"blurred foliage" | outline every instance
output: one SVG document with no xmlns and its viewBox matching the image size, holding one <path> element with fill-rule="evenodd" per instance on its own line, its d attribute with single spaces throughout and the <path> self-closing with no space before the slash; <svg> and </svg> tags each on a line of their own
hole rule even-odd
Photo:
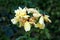
<svg viewBox="0 0 60 40">
<path fill-rule="evenodd" d="M 60 40 L 60 0 L 0 0 L 0 40 Z M 35 9 L 40 9 L 39 12 L 40 10 L 42 14 L 43 13 L 50 15 L 50 20 L 51 18 L 52 22 L 51 24 L 46 23 L 46 28 L 43 30 L 38 29 L 34 28 L 32 28 L 30 32 L 25 32 L 23 28 L 18 28 L 18 26 L 17 25 L 13 25 L 10 20 L 12 20 L 10 19 L 14 17 L 14 10 L 18 8 L 20 5 L 23 9 L 24 6 L 28 7 L 37 8 Z"/>
</svg>

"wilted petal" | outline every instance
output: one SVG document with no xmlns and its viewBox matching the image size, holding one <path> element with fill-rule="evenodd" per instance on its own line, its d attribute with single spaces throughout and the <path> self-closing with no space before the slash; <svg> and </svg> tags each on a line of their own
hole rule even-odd
<svg viewBox="0 0 60 40">
<path fill-rule="evenodd" d="M 30 23 L 26 21 L 24 25 L 24 28 L 26 32 L 29 31 L 30 31 L 31 27 Z"/>
</svg>

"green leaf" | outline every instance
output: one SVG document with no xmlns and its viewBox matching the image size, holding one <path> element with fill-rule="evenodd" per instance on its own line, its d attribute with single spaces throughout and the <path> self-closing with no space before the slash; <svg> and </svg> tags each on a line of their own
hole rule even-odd
<svg viewBox="0 0 60 40">
<path fill-rule="evenodd" d="M 44 31 L 47 38 L 50 39 L 50 37 L 51 37 L 48 29 L 45 29 Z"/>
</svg>

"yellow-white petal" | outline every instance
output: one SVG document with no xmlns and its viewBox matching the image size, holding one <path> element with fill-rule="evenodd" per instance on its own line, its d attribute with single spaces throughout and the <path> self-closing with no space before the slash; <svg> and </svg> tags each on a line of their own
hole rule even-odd
<svg viewBox="0 0 60 40">
<path fill-rule="evenodd" d="M 44 29 L 45 28 L 45 24 L 39 24 L 40 26 L 39 27 L 40 29 Z"/>
<path fill-rule="evenodd" d="M 33 25 L 37 28 L 40 27 L 36 24 Z"/>
<path fill-rule="evenodd" d="M 33 13 L 34 18 L 35 17 L 37 17 L 42 16 L 38 13 Z"/>
<path fill-rule="evenodd" d="M 51 24 L 51 20 L 50 20 L 48 15 L 46 15 L 45 14 L 44 19 L 46 22 L 50 22 Z"/>
<path fill-rule="evenodd" d="M 39 20 L 39 24 L 38 25 L 40 29 L 44 29 L 45 28 L 44 19 L 42 15 Z"/>
<path fill-rule="evenodd" d="M 15 24 L 21 19 L 17 16 L 18 17 L 15 17 L 12 19 L 11 20 L 12 23 Z"/>
<path fill-rule="evenodd" d="M 35 9 L 31 8 L 29 8 L 27 9 L 28 13 L 33 13 Z"/>
<path fill-rule="evenodd" d="M 22 16 L 26 15 L 26 8 L 22 9 L 23 8 L 19 7 L 20 8 L 14 11 L 16 13 L 15 16 L 17 16 L 24 17 Z"/>
<path fill-rule="evenodd" d="M 35 24 L 35 27 L 40 29 L 44 29 L 45 28 L 45 24 L 42 24 L 39 23 Z"/>
<path fill-rule="evenodd" d="M 31 17 L 28 15 L 24 15 L 26 16 L 22 16 L 25 18 Z"/>
<path fill-rule="evenodd" d="M 20 12 L 18 8 L 17 10 L 13 11 L 16 13 L 19 13 Z"/>
<path fill-rule="evenodd" d="M 22 27 L 24 24 L 21 22 L 19 22 L 19 27 Z"/>
<path fill-rule="evenodd" d="M 34 8 L 29 8 L 26 10 L 30 13 L 40 13 Z"/>
<path fill-rule="evenodd" d="M 20 6 L 19 8 L 20 12 L 22 9 Z"/>
<path fill-rule="evenodd" d="M 24 28 L 26 32 L 29 31 L 30 31 L 31 27 L 30 23 L 26 21 L 24 25 Z"/>
<path fill-rule="evenodd" d="M 16 12 L 15 16 L 20 16 L 20 12 L 18 8 L 16 11 L 15 9 L 15 14 Z"/>
<path fill-rule="evenodd" d="M 26 7 L 22 9 L 24 10 L 23 11 L 27 12 L 26 11 Z"/>
<path fill-rule="evenodd" d="M 39 20 L 40 25 L 41 24 L 44 24 L 44 19 L 42 15 Z"/>
<path fill-rule="evenodd" d="M 14 19 L 11 19 L 11 21 L 14 25 L 15 24 L 18 22 Z"/>
</svg>

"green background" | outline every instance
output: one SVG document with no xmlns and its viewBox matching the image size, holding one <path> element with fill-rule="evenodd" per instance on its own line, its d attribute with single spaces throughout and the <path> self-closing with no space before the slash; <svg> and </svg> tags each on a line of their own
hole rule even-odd
<svg viewBox="0 0 60 40">
<path fill-rule="evenodd" d="M 60 0 L 0 0 L 0 40 L 60 40 Z M 25 6 L 29 8 L 34 8 L 39 9 L 39 11 L 43 14 L 44 13 L 49 15 L 51 20 L 52 20 L 52 23 L 48 24 L 50 23 L 46 23 L 46 26 L 44 30 L 39 30 L 41 29 L 35 28 L 34 27 L 30 30 L 32 31 L 26 32 L 25 32 L 23 28 L 19 28 L 17 25 L 13 25 L 11 22 L 11 20 L 14 16 L 15 15 L 14 10 L 15 10 L 20 6 L 23 8 Z"/>
</svg>

